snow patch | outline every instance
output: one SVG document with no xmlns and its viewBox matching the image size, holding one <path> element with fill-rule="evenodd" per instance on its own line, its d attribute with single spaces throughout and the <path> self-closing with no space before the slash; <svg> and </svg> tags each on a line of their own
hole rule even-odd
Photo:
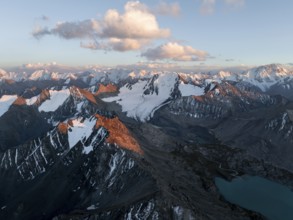
<svg viewBox="0 0 293 220">
<path fill-rule="evenodd" d="M 81 112 L 82 108 L 83 104 L 84 106 L 84 101 L 81 102 L 76 105 L 77 107 L 76 106 L 77 112 Z"/>
<path fill-rule="evenodd" d="M 0 99 L 0 117 L 6 112 L 7 112 L 10 107 L 15 100 L 17 99 L 17 95 L 3 95 Z"/>
<path fill-rule="evenodd" d="M 38 98 L 38 96 L 35 96 L 29 99 L 25 99 L 27 105 L 31 105 L 35 104 Z"/>
<path fill-rule="evenodd" d="M 73 125 L 68 131 L 68 140 L 70 148 L 74 147 L 79 141 L 82 141 L 82 143 L 84 138 L 86 140 L 91 134 L 94 127 L 96 123 L 96 120 L 93 118 L 89 119 L 77 118 L 79 119 L 72 120 Z M 91 147 L 87 147 L 83 149 L 87 151 L 93 150 L 89 148 Z"/>
<path fill-rule="evenodd" d="M 96 209 L 96 206 L 94 205 L 90 205 L 92 206 L 87 207 L 87 210 L 92 210 Z"/>
<path fill-rule="evenodd" d="M 93 152 L 93 147 L 91 144 L 90 146 L 84 147 L 83 152 L 85 154 L 89 154 L 92 150 Z"/>
<path fill-rule="evenodd" d="M 284 113 L 282 117 L 282 122 L 281 126 L 279 130 L 280 131 L 284 129 L 286 123 L 286 119 L 287 113 Z"/>
<path fill-rule="evenodd" d="M 65 101 L 70 95 L 70 93 L 69 89 L 64 89 L 66 90 L 55 91 L 57 90 L 51 90 L 49 91 L 50 95 L 50 99 L 45 101 L 41 105 L 38 109 L 41 113 L 41 111 L 48 112 L 52 112 L 57 110 Z"/>
<path fill-rule="evenodd" d="M 184 96 L 189 96 L 193 95 L 198 96 L 204 95 L 204 89 L 200 87 L 189 84 L 184 84 L 182 81 L 179 85 L 179 89 L 183 97 Z"/>
</svg>

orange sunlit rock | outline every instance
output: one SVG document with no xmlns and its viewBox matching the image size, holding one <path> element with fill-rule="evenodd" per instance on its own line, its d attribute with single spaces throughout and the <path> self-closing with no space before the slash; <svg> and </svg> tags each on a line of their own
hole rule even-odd
<svg viewBox="0 0 293 220">
<path fill-rule="evenodd" d="M 96 128 L 99 128 L 101 125 L 109 131 L 109 136 L 106 141 L 112 144 L 114 144 L 115 143 L 121 147 L 135 152 L 140 154 L 144 154 L 138 143 L 131 135 L 129 131 L 126 127 L 118 118 L 119 117 L 111 118 L 107 118 L 102 116 L 98 114 L 96 114 L 97 121 L 96 124 Z"/>
<path fill-rule="evenodd" d="M 100 83 L 98 91 L 94 94 L 97 95 L 104 93 L 110 93 L 117 92 L 118 90 L 116 86 L 112 84 L 105 85 L 101 84 Z"/>
<path fill-rule="evenodd" d="M 73 122 L 70 118 L 67 122 L 69 126 L 73 127 L 74 125 L 73 126 Z"/>
<path fill-rule="evenodd" d="M 188 83 L 187 78 L 186 80 L 187 77 L 180 74 L 178 75 L 180 80 L 186 84 Z"/>
<path fill-rule="evenodd" d="M 26 100 L 22 97 L 18 97 L 13 103 L 13 105 L 26 105 Z"/>
<path fill-rule="evenodd" d="M 91 102 L 95 104 L 97 104 L 96 100 L 93 94 L 90 92 L 86 90 L 79 88 L 78 87 L 79 92 L 87 99 Z"/>
<path fill-rule="evenodd" d="M 59 123 L 57 128 L 60 133 L 63 134 L 67 134 L 68 130 L 68 124 L 64 123 L 60 122 L 62 123 Z"/>
<path fill-rule="evenodd" d="M 201 96 L 193 96 L 194 99 L 199 102 L 204 102 L 204 98 Z"/>
<path fill-rule="evenodd" d="M 10 84 L 10 85 L 15 83 L 15 81 L 11 79 L 5 79 L 5 83 Z"/>
<path fill-rule="evenodd" d="M 50 98 L 50 95 L 49 90 L 45 89 L 46 90 L 42 90 L 42 91 L 38 98 L 36 102 L 37 107 L 38 106 L 46 100 Z"/>
</svg>

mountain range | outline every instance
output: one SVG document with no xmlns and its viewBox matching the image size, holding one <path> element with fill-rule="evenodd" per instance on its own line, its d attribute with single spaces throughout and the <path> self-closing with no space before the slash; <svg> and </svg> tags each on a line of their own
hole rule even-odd
<svg viewBox="0 0 293 220">
<path fill-rule="evenodd" d="M 293 72 L 278 64 L 271 64 L 250 69 L 239 73 L 228 71 L 185 73 L 181 72 L 110 68 L 92 69 L 80 72 L 54 72 L 44 69 L 27 72 L 11 72 L 0 69 L 0 219 L 128 219 L 265 219 L 262 215 L 227 202 L 219 192 L 215 184 L 215 177 L 221 177 L 229 180 L 245 174 L 261 176 L 293 188 L 293 167 L 291 160 L 293 153 Z"/>
</svg>

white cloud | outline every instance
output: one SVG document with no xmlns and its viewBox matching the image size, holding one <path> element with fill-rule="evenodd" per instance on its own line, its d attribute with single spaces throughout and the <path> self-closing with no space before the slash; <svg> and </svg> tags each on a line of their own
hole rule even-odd
<svg viewBox="0 0 293 220">
<path fill-rule="evenodd" d="M 150 11 L 147 6 L 137 1 L 130 1 L 125 4 L 124 9 L 124 13 L 119 13 L 116 9 L 111 9 L 107 11 L 103 19 L 99 20 L 94 19 L 75 22 L 58 22 L 55 27 L 51 29 L 37 27 L 32 33 L 35 38 L 39 39 L 46 35 L 55 35 L 65 39 L 77 39 L 86 40 L 90 41 L 86 43 L 82 42 L 80 47 L 97 50 L 100 49 L 123 51 L 130 50 L 137 50 L 148 44 L 155 39 L 166 38 L 170 36 L 170 30 L 160 28 L 156 18 L 155 14 Z M 176 7 L 172 5 L 174 12 L 176 11 Z"/>
<path fill-rule="evenodd" d="M 100 37 L 123 38 L 142 39 L 165 38 L 171 35 L 169 29 L 160 29 L 157 22 L 155 15 L 149 12 L 144 9 L 144 5 L 138 2 L 128 2 L 125 6 L 125 13 L 121 14 L 116 10 L 110 9 L 106 14 L 103 21 L 103 29 Z"/>
<path fill-rule="evenodd" d="M 141 56 L 145 57 L 149 60 L 162 60 L 185 61 L 204 61 L 209 56 L 207 52 L 200 50 L 194 49 L 193 47 L 189 46 L 184 46 L 179 44 L 175 42 L 170 42 L 159 46 L 155 48 L 148 49 L 148 50 L 141 54 Z"/>
<path fill-rule="evenodd" d="M 113 50 L 122 52 L 125 51 L 134 50 L 138 50 L 142 48 L 145 45 L 149 43 L 149 40 L 132 39 L 128 38 L 124 39 L 114 38 L 109 38 L 106 42 L 96 41 L 91 41 L 86 43 L 82 42 L 81 43 L 80 45 L 81 47 L 93 50 L 102 50 L 109 51 Z"/>
</svg>

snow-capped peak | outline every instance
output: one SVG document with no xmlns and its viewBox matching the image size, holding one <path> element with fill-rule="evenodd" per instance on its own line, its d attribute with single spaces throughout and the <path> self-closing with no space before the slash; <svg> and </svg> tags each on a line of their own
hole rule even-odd
<svg viewBox="0 0 293 220">
<path fill-rule="evenodd" d="M 136 83 L 132 85 L 131 84 L 127 84 L 120 88 L 120 92 L 117 96 L 103 99 L 104 101 L 109 102 L 115 101 L 122 106 L 122 111 L 127 113 L 127 116 L 143 121 L 150 119 L 155 111 L 157 109 L 170 97 L 173 90 L 175 84 L 178 79 L 178 75 L 175 73 L 163 73 L 155 75 L 151 79 L 147 80 L 140 80 Z"/>
<path fill-rule="evenodd" d="M 39 107 L 38 109 L 41 113 L 41 111 L 48 112 L 52 112 L 58 109 L 70 95 L 70 93 L 69 89 L 64 89 L 66 90 L 59 90 L 61 91 L 53 90 L 49 90 L 50 95 L 50 99 L 45 100 Z"/>
<path fill-rule="evenodd" d="M 51 78 L 50 73 L 48 71 L 44 70 L 38 70 L 34 72 L 30 75 L 29 80 L 47 80 Z"/>
<path fill-rule="evenodd" d="M 293 73 L 289 71 L 281 65 L 275 64 L 272 64 L 263 66 L 253 68 L 243 73 L 243 74 L 239 75 L 239 78 L 243 81 L 250 83 L 258 87 L 263 91 L 264 91 L 268 90 L 271 86 L 284 81 L 288 77 L 293 79 Z"/>
<path fill-rule="evenodd" d="M 72 120 L 72 125 L 69 130 L 68 133 L 68 139 L 70 148 L 74 147 L 78 142 L 79 141 L 84 139 L 84 138 L 86 139 L 91 135 L 92 131 L 95 126 L 96 122 L 96 120 L 93 116 L 93 118 L 87 119 L 79 118 Z"/>
</svg>

